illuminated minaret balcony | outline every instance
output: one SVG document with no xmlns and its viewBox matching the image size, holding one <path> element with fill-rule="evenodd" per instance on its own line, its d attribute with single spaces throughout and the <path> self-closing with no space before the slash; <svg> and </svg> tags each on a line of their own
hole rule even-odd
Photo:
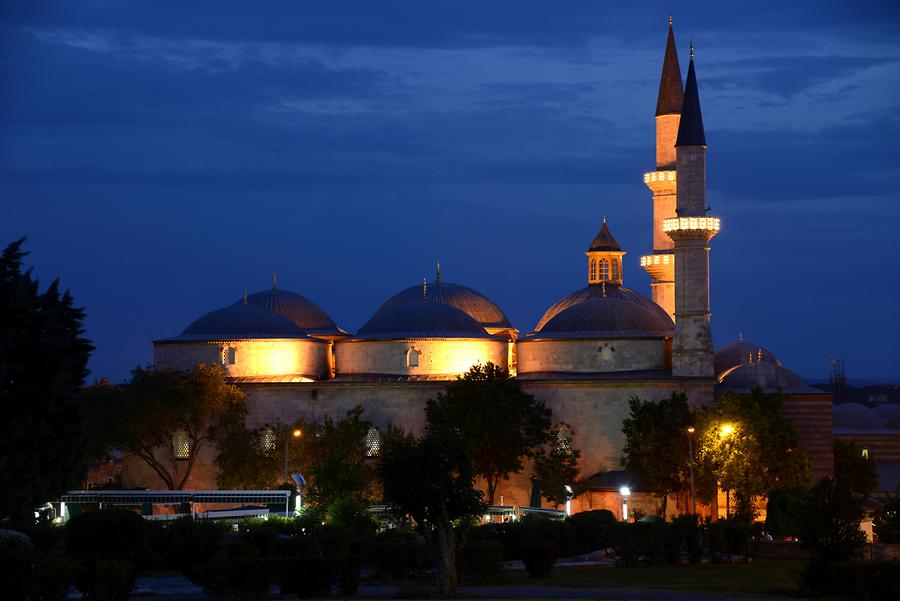
<svg viewBox="0 0 900 601">
<path fill-rule="evenodd" d="M 716 217 L 677 217 L 667 219 L 663 221 L 663 230 L 673 241 L 677 242 L 680 240 L 703 240 L 708 241 L 718 233 L 720 229 L 720 218 Z"/>
</svg>

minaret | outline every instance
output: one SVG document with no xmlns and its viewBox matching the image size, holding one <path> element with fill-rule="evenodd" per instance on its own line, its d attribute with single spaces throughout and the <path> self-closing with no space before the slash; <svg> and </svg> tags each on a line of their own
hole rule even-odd
<svg viewBox="0 0 900 601">
<path fill-rule="evenodd" d="M 610 232 L 605 217 L 601 228 L 588 249 L 585 253 L 588 258 L 588 284 L 622 284 L 623 278 L 623 263 L 622 258 L 626 253 L 622 251 L 619 244 Z"/>
<path fill-rule="evenodd" d="M 651 278 L 652 299 L 674 319 L 675 313 L 674 257 L 672 253 L 673 243 L 663 230 L 662 225 L 664 220 L 675 216 L 676 196 L 675 141 L 679 126 L 684 93 L 672 25 L 672 19 L 670 15 L 668 35 L 660 83 L 656 112 L 656 170 L 645 174 L 643 180 L 653 193 L 653 254 L 641 257 L 641 265 Z"/>
<path fill-rule="evenodd" d="M 719 218 L 707 216 L 706 185 L 706 144 L 694 65 L 692 46 L 681 117 L 676 142 L 677 199 L 676 216 L 663 221 L 663 229 L 674 242 L 675 268 L 675 328 L 672 360 L 673 376 L 714 377 L 713 352 L 710 322 L 709 280 L 709 241 L 718 233 L 720 222 Z"/>
</svg>

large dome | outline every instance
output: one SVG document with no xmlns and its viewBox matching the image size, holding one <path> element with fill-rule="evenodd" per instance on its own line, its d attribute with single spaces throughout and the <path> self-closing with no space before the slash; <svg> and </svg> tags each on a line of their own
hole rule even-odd
<svg viewBox="0 0 900 601">
<path fill-rule="evenodd" d="M 674 323 L 661 307 L 636 292 L 617 284 L 599 285 L 594 284 L 569 294 L 546 311 L 530 338 L 620 338 L 673 337 Z"/>
<path fill-rule="evenodd" d="M 782 365 L 781 361 L 775 355 L 765 348 L 750 342 L 742 340 L 722 348 L 715 352 L 714 358 L 715 372 L 717 376 L 732 368 L 742 364 L 753 362 L 757 362 L 770 363 L 778 366 Z"/>
<path fill-rule="evenodd" d="M 790 370 L 772 362 L 756 362 L 752 363 L 744 363 L 731 368 L 718 376 L 718 391 L 748 392 L 757 387 L 764 392 L 772 392 L 779 390 L 788 393 L 823 393 L 823 391 L 810 387 L 796 374 Z"/>
<path fill-rule="evenodd" d="M 855 431 L 864 430 L 879 430 L 885 428 L 885 424 L 882 418 L 873 410 L 859 403 L 844 403 L 833 406 L 833 428 L 837 430 L 851 430 Z"/>
<path fill-rule="evenodd" d="M 202 316 L 191 323 L 175 340 L 221 340 L 291 338 L 303 339 L 308 337 L 297 325 L 279 314 L 252 305 L 240 303 L 215 310 Z"/>
<path fill-rule="evenodd" d="M 466 313 L 451 305 L 420 297 L 415 300 L 393 304 L 380 308 L 370 320 L 360 328 L 356 338 L 381 339 L 412 338 L 491 338 L 481 325 Z"/>
<path fill-rule="evenodd" d="M 427 290 L 428 300 L 452 306 L 466 313 L 483 327 L 504 329 L 512 327 L 507 317 L 495 303 L 480 293 L 468 287 L 456 284 L 439 281 L 427 283 Z M 422 295 L 422 285 L 417 285 L 403 290 L 386 301 L 379 309 L 376 314 L 394 305 L 420 299 Z"/>
<path fill-rule="evenodd" d="M 274 288 L 250 294 L 246 298 L 246 303 L 278 314 L 286 318 L 303 330 L 311 334 L 345 334 L 323 310 L 313 302 L 299 294 L 285 290 Z M 243 297 L 234 304 L 239 305 L 245 304 Z"/>
</svg>

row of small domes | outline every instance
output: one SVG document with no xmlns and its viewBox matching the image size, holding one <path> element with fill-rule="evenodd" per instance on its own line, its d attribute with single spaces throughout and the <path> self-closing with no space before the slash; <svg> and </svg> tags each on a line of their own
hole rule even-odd
<svg viewBox="0 0 900 601">
<path fill-rule="evenodd" d="M 466 286 L 439 281 L 405 289 L 388 299 L 358 331 L 356 338 L 378 338 L 455 337 L 476 338 L 499 334 L 509 336 L 513 329 L 504 312 L 489 298 Z M 618 284 L 587 286 L 568 295 L 552 306 L 543 316 L 531 337 L 540 338 L 631 337 L 671 338 L 674 326 L 667 314 L 656 304 L 637 293 Z M 248 295 L 229 306 L 208 313 L 191 323 L 178 338 L 182 340 L 260 338 L 344 337 L 348 335 L 318 305 L 301 295 L 285 290 L 274 288 Z"/>
</svg>

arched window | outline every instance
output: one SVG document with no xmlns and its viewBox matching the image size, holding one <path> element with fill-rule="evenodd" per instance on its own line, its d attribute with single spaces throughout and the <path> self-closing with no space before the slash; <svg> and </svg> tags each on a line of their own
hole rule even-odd
<svg viewBox="0 0 900 601">
<path fill-rule="evenodd" d="M 265 427 L 260 434 L 260 445 L 265 455 L 270 456 L 274 451 L 276 447 L 276 435 L 274 431 L 271 427 Z"/>
<path fill-rule="evenodd" d="M 175 431 L 172 442 L 175 458 L 178 460 L 185 460 L 190 458 L 191 448 L 191 442 L 187 432 L 183 428 Z"/>
<path fill-rule="evenodd" d="M 409 349 L 407 353 L 407 367 L 418 367 L 419 363 L 419 352 L 414 349 Z"/>
<path fill-rule="evenodd" d="M 555 433 L 555 452 L 560 455 L 569 456 L 573 455 L 573 432 L 571 427 L 567 424 L 558 424 Z"/>
<path fill-rule="evenodd" d="M 601 281 L 605 280 L 609 280 L 609 262 L 605 259 L 601 259 L 599 262 L 599 278 Z"/>
<path fill-rule="evenodd" d="M 231 346 L 227 346 L 222 349 L 222 364 L 227 366 L 228 365 L 234 365 L 236 362 L 236 351 L 235 347 Z"/>
<path fill-rule="evenodd" d="M 379 456 L 382 441 L 380 431 L 373 424 L 368 431 L 365 439 L 366 453 L 367 457 L 375 457 Z"/>
<path fill-rule="evenodd" d="M 615 348 L 608 346 L 604 346 L 598 350 L 600 350 L 600 363 L 601 367 L 605 367 L 609 368 L 613 367 L 614 361 L 614 356 Z"/>
<path fill-rule="evenodd" d="M 591 281 L 596 280 L 596 259 L 591 259 L 590 264 L 590 269 L 589 278 Z"/>
<path fill-rule="evenodd" d="M 619 271 L 619 264 L 618 260 L 612 259 L 612 280 L 617 282 L 620 278 Z"/>
</svg>

